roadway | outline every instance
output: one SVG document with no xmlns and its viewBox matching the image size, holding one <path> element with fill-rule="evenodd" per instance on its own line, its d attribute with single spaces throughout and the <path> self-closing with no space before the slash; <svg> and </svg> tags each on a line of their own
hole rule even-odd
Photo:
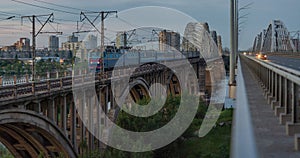
<svg viewBox="0 0 300 158">
<path fill-rule="evenodd" d="M 268 60 L 266 60 L 266 62 L 270 62 L 281 65 L 282 66 L 284 66 L 295 70 L 300 71 L 300 59 L 299 57 L 285 56 L 268 56 Z"/>
</svg>

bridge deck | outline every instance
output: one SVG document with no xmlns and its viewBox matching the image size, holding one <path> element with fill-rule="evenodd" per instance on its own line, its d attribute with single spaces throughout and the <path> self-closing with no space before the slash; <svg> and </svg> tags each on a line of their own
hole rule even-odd
<svg viewBox="0 0 300 158">
<path fill-rule="evenodd" d="M 275 158 L 276 157 L 280 158 L 285 157 L 300 157 L 300 152 L 296 152 L 294 149 L 294 136 L 286 136 L 285 126 L 279 124 L 279 118 L 274 115 L 274 112 L 271 107 L 267 102 L 263 95 L 263 90 L 258 81 L 253 74 L 249 69 L 245 63 L 241 63 L 242 65 L 243 76 L 245 80 L 245 84 L 249 107 L 255 138 L 255 140 L 259 156 L 264 158 L 269 157 Z"/>
</svg>

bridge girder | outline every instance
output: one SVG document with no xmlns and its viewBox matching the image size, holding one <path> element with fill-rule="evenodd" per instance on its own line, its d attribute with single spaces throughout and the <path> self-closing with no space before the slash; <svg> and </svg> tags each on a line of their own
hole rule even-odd
<svg viewBox="0 0 300 158">
<path fill-rule="evenodd" d="M 270 24 L 269 23 L 268 28 L 256 36 L 255 40 L 254 45 L 253 47 L 255 52 L 261 52 L 259 51 L 268 52 L 296 52 L 296 50 L 291 38 L 290 34 L 287 28 L 283 22 L 279 20 L 272 20 Z"/>
</svg>

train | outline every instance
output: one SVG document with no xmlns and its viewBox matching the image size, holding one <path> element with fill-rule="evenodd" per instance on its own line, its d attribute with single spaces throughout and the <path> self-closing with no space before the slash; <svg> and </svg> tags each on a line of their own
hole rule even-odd
<svg viewBox="0 0 300 158">
<path fill-rule="evenodd" d="M 200 56 L 200 52 L 198 51 L 188 52 L 174 53 L 177 51 L 167 51 L 147 50 L 143 50 L 133 49 L 130 47 L 124 47 L 118 48 L 114 46 L 105 46 L 105 50 L 101 53 L 98 49 L 93 50 L 88 53 L 88 58 L 89 70 L 99 72 L 103 71 L 112 70 L 118 61 L 118 66 L 128 66 L 132 65 L 163 61 L 172 60 L 177 60 L 185 58 L 199 57 Z"/>
</svg>

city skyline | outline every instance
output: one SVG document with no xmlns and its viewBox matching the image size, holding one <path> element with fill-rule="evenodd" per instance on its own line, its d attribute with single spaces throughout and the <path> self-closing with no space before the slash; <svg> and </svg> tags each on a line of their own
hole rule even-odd
<svg viewBox="0 0 300 158">
<path fill-rule="evenodd" d="M 14 42 L 21 37 L 31 38 L 30 32 L 31 26 L 29 19 L 23 19 L 23 26 L 21 26 L 20 16 L 37 14 L 36 15 L 54 12 L 55 21 L 60 24 L 52 24 L 52 26 L 47 26 L 44 28 L 51 31 L 55 28 L 63 32 L 63 35 L 59 35 L 61 42 L 67 41 L 67 37 L 76 31 L 76 21 L 79 20 L 80 15 L 80 11 L 85 11 L 116 10 L 120 12 L 136 7 L 149 6 L 158 6 L 170 8 L 183 12 L 200 22 L 208 22 L 210 26 L 210 30 L 216 30 L 218 34 L 222 36 L 223 43 L 223 47 L 230 47 L 229 10 L 229 1 L 219 0 L 203 1 L 189 0 L 189 2 L 177 0 L 173 1 L 167 0 L 163 2 L 156 0 L 146 2 L 142 2 L 138 0 L 106 1 L 94 1 L 88 0 L 83 3 L 77 0 L 73 1 L 70 5 L 70 1 L 60 1 L 56 0 L 49 2 L 41 0 L 33 0 L 29 1 L 18 0 L 14 1 L 8 1 L 2 2 L 0 9 L 0 19 L 2 19 L 0 22 L 0 46 L 8 45 Z M 242 9 L 240 12 L 240 16 L 246 15 L 247 18 L 241 18 L 242 25 L 239 39 L 240 49 L 247 49 L 252 47 L 255 36 L 273 20 L 278 19 L 282 20 L 285 24 L 289 31 L 294 31 L 299 30 L 300 22 L 295 20 L 298 14 L 295 11 L 300 2 L 296 0 L 278 1 L 270 3 L 270 1 L 266 0 L 258 1 L 242 0 L 238 2 L 240 8 L 250 3 L 252 3 L 248 9 Z M 53 34 L 40 34 L 38 37 L 37 47 L 48 47 L 48 37 Z M 86 24 L 82 28 L 91 29 L 90 25 Z M 4 19 L 10 16 L 17 16 L 9 20 Z M 81 39 L 86 35 L 83 34 L 79 34 Z M 56 10 L 63 10 L 67 13 L 62 12 Z M 70 8 L 64 8 L 61 6 L 67 6 Z M 107 30 L 107 32 L 111 31 L 117 31 L 115 30 Z M 32 4 L 37 6 L 31 6 L 28 4 Z M 50 8 L 55 10 L 46 9 L 44 8 Z"/>
</svg>

